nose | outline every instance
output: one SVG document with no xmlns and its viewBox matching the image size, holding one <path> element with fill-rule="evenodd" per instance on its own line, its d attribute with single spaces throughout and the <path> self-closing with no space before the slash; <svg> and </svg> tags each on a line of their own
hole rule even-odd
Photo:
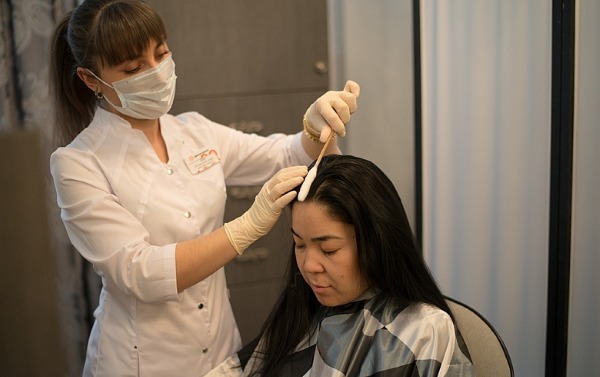
<svg viewBox="0 0 600 377">
<path fill-rule="evenodd" d="M 321 252 L 315 248 L 307 248 L 306 252 L 301 255 L 297 262 L 302 269 L 306 272 L 312 273 L 316 273 L 323 272 L 324 268 L 321 259 Z"/>
</svg>

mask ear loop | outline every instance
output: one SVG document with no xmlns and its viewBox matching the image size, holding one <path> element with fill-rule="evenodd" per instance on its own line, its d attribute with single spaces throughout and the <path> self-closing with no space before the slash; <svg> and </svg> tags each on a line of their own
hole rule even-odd
<svg viewBox="0 0 600 377">
<path fill-rule="evenodd" d="M 95 97 L 99 100 L 105 99 L 103 93 L 98 89 L 100 88 L 96 88 L 96 89 L 94 92 Z M 101 79 L 97 76 L 90 70 L 88 69 L 89 74 L 90 74 L 95 78 L 106 85 L 108 85 Z"/>
</svg>

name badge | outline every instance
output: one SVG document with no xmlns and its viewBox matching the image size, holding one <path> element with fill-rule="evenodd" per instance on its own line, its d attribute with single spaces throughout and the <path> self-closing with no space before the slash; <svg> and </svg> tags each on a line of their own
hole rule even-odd
<svg viewBox="0 0 600 377">
<path fill-rule="evenodd" d="M 218 156 L 218 152 L 214 149 L 209 147 L 205 147 L 195 152 L 190 152 L 186 158 L 185 157 L 185 162 L 188 168 L 193 175 L 196 175 L 219 163 L 221 158 Z"/>
</svg>

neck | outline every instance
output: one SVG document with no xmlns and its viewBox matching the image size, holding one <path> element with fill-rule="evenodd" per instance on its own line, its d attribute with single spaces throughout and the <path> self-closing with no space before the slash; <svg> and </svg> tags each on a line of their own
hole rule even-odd
<svg viewBox="0 0 600 377">
<path fill-rule="evenodd" d="M 131 117 L 121 113 L 106 101 L 103 101 L 100 105 L 102 108 L 124 119 L 129 122 L 132 128 L 138 129 L 144 132 L 146 136 L 150 138 L 149 133 L 156 133 L 160 134 L 159 129 L 159 119 L 140 119 Z"/>
<path fill-rule="evenodd" d="M 141 130 L 145 135 L 149 141 L 155 151 L 159 160 L 164 163 L 168 163 L 168 153 L 164 139 L 161 132 L 159 120 L 137 120 L 135 126 L 132 122 L 132 127 Z"/>
<path fill-rule="evenodd" d="M 120 113 L 110 105 L 107 110 L 119 116 L 129 122 L 132 128 L 137 129 L 142 131 L 152 146 L 160 161 L 164 163 L 168 163 L 168 152 L 161 132 L 159 119 L 139 119 L 130 117 Z"/>
<path fill-rule="evenodd" d="M 132 127 L 132 128 L 136 129 L 141 130 L 152 144 L 158 140 L 162 140 L 162 136 L 160 128 L 160 124 L 158 119 L 147 120 L 143 119 L 136 119 L 128 117 L 123 117 L 128 120 Z"/>
<path fill-rule="evenodd" d="M 152 146 L 157 156 L 161 162 L 166 163 L 168 162 L 168 153 L 164 139 L 162 135 L 159 119 L 149 120 L 143 120 L 130 118 L 129 120 L 131 127 L 142 131 Z"/>
</svg>

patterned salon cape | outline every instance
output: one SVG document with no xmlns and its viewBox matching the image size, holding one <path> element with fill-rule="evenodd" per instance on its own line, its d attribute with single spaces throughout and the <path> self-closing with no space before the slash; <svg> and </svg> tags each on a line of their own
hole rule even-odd
<svg viewBox="0 0 600 377">
<path fill-rule="evenodd" d="M 475 376 L 474 369 L 464 341 L 447 313 L 433 306 L 425 304 L 397 305 L 391 304 L 387 299 L 375 296 L 370 298 L 334 308 L 326 308 L 318 329 L 312 338 L 299 347 L 295 352 L 286 359 L 280 375 L 288 377 L 367 376 L 387 377 L 392 376 L 409 376 L 413 377 L 430 376 Z M 222 376 L 248 376 L 253 364 L 261 362 L 259 354 L 255 351 L 247 363 L 240 363 L 240 358 L 236 355 L 228 359 L 207 375 L 211 377 Z"/>
</svg>

